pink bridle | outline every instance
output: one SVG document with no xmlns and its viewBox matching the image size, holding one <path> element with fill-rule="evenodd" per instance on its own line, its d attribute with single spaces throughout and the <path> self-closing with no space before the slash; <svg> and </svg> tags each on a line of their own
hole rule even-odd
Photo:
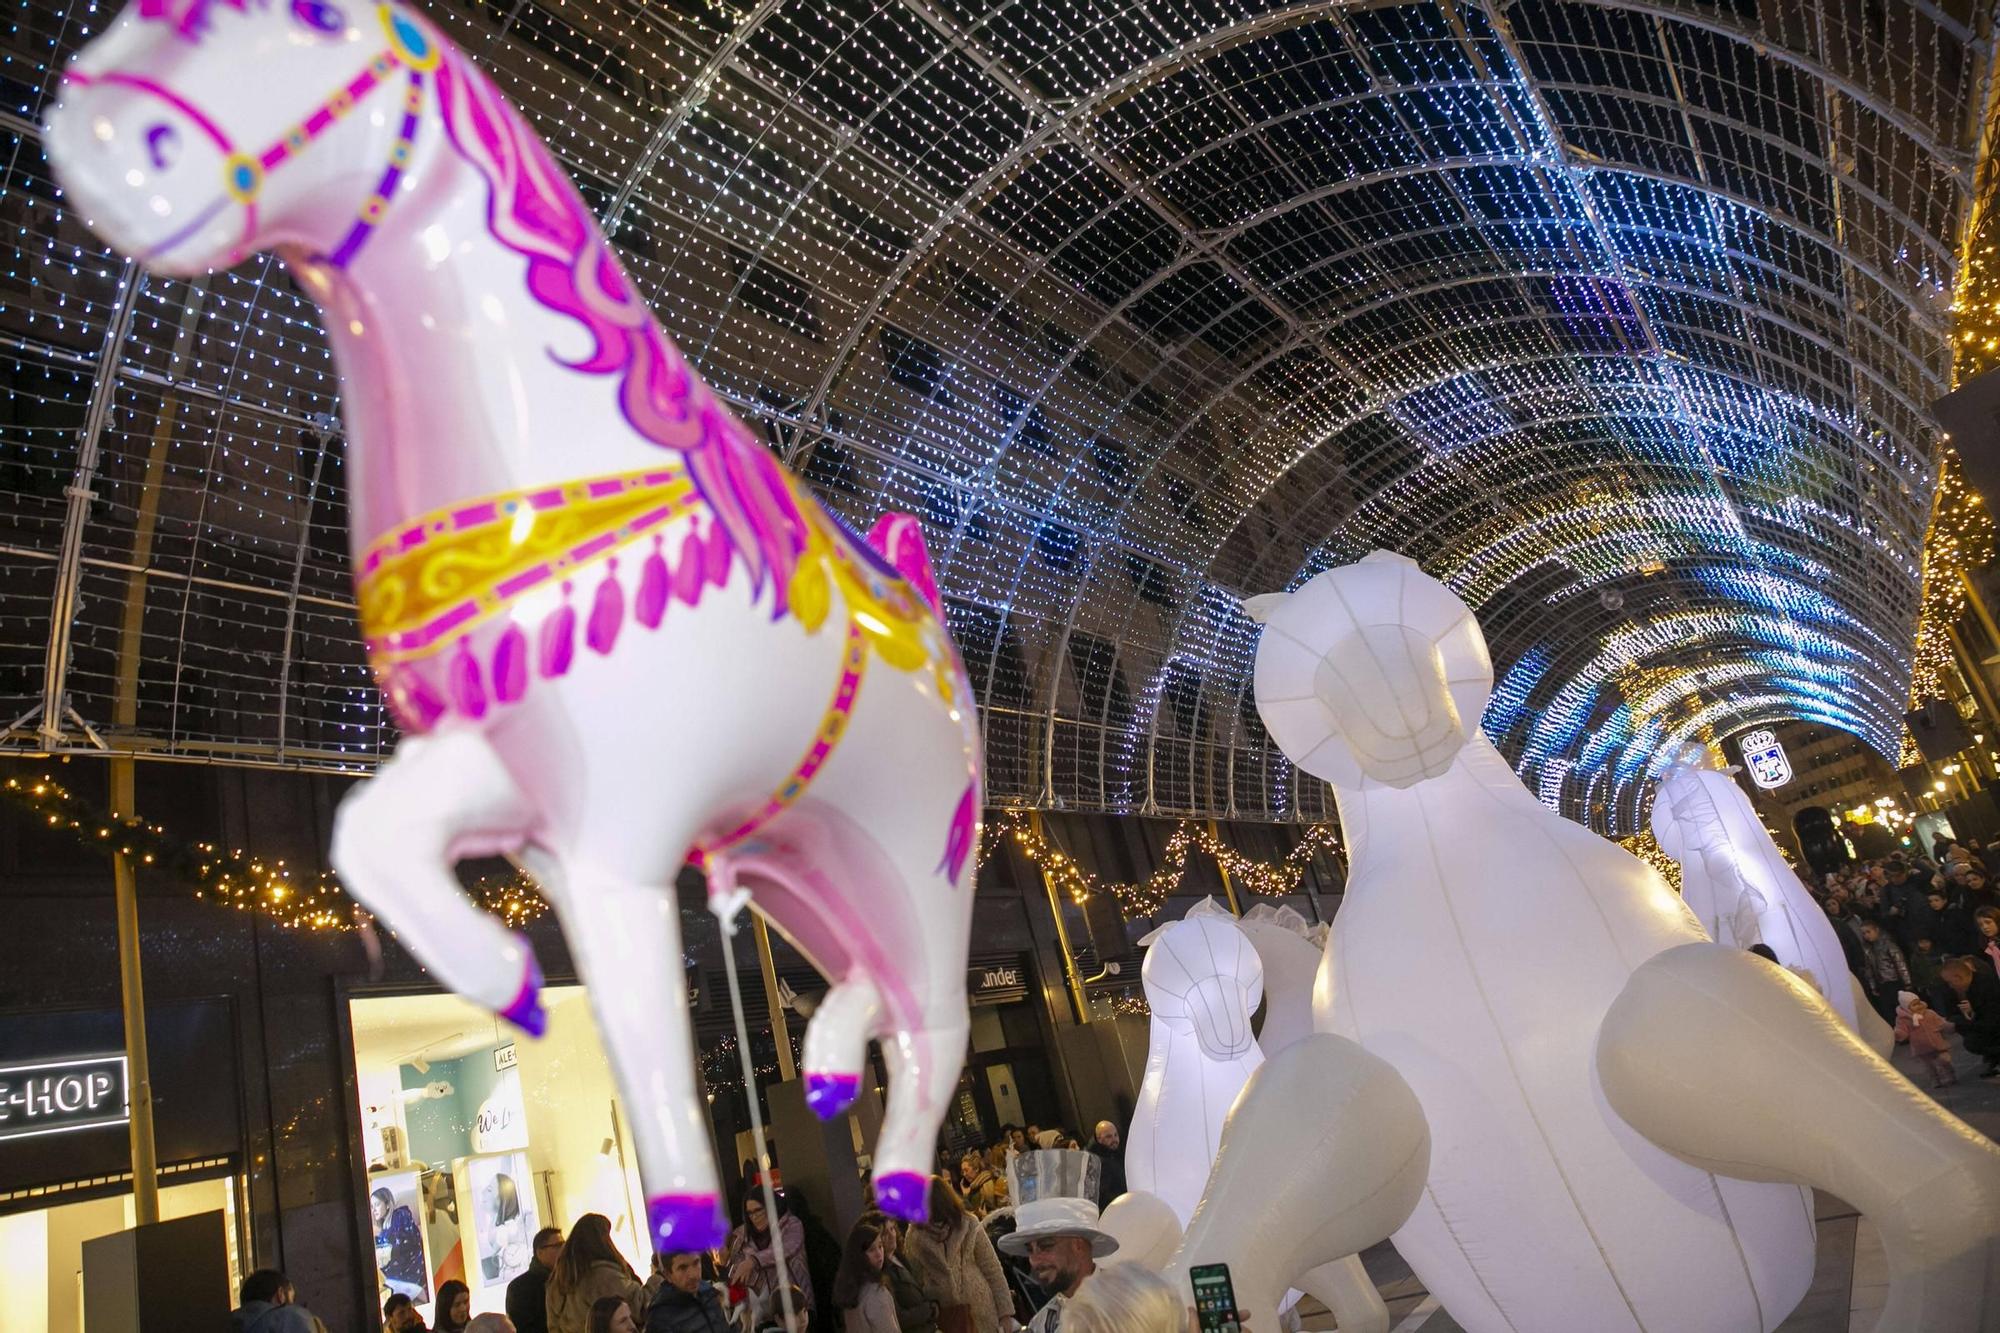
<svg viewBox="0 0 2000 1333">
<path fill-rule="evenodd" d="M 389 40 L 386 46 L 359 72 L 256 154 L 244 153 L 210 115 L 189 98 L 149 77 L 119 71 L 94 76 L 72 68 L 64 73 L 64 81 L 81 87 L 112 86 L 128 88 L 167 104 L 198 128 L 223 155 L 222 193 L 179 230 L 134 256 L 144 261 L 174 249 L 233 203 L 244 211 L 239 236 L 226 261 L 231 266 L 250 253 L 250 240 L 255 232 L 258 202 L 266 180 L 277 168 L 296 157 L 383 86 L 398 67 L 409 73 L 402 124 L 381 178 L 341 242 L 319 258 L 334 267 L 346 267 L 379 222 L 408 163 L 424 105 L 425 74 L 437 67 L 442 57 L 442 47 L 414 22 L 385 3 L 375 7 Z M 142 3 L 141 18 L 165 17 L 164 8 L 155 13 Z M 198 32 L 183 20 L 180 33 L 192 41 Z"/>
</svg>

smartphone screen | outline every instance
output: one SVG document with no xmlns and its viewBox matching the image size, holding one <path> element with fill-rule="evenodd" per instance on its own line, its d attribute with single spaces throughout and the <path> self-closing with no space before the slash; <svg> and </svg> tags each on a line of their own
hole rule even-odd
<svg viewBox="0 0 2000 1333">
<path fill-rule="evenodd" d="M 1194 1265 L 1189 1271 L 1192 1284 L 1200 1333 L 1240 1333 L 1236 1316 L 1237 1304 L 1228 1268 L 1226 1264 Z"/>
</svg>

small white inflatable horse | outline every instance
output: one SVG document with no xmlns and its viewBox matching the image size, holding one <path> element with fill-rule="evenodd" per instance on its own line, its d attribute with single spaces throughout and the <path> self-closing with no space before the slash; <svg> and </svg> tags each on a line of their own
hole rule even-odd
<svg viewBox="0 0 2000 1333">
<path fill-rule="evenodd" d="M 870 1037 L 880 1037 L 892 1073 L 874 1180 L 886 1210 L 921 1217 L 935 1139 L 966 1045 L 965 961 L 981 789 L 977 723 L 913 519 L 889 517 L 866 543 L 849 534 L 697 378 L 656 322 L 571 183 L 520 115 L 416 7 L 365 0 L 137 0 L 74 60 L 46 129 L 47 150 L 73 205 L 111 243 L 161 274 L 196 275 L 274 248 L 321 311 L 340 376 L 361 630 L 379 683 L 409 739 L 342 807 L 333 853 L 344 881 L 447 986 L 535 1033 L 540 975 L 527 943 L 468 901 L 450 867 L 458 857 L 519 852 L 558 911 L 611 1058 L 634 1132 L 656 1248 L 703 1250 L 725 1236 L 706 1120 L 695 1083 L 673 880 L 689 860 L 706 867 L 714 900 L 733 909 L 743 890 L 835 983 L 805 1035 L 809 1100 L 825 1115 L 852 1100 Z"/>
<path fill-rule="evenodd" d="M 1855 990 L 1834 926 L 1794 874 L 1765 829 L 1747 795 L 1725 770 L 1716 768 L 1707 746 L 1691 745 L 1659 776 L 1649 822 L 1658 842 L 1682 866 L 1682 897 L 1716 942 L 1744 949 L 1761 942 L 1771 949 L 1781 963 L 1807 979 L 1849 1026 L 1860 1031 Z"/>
<path fill-rule="evenodd" d="M 1865 1047 L 1804 982 L 1746 953 L 1716 945 L 1650 867 L 1537 802 L 1476 727 L 1491 688 L 1491 666 L 1476 622 L 1458 598 L 1403 557 L 1380 552 L 1246 606 L 1265 626 L 1254 669 L 1258 707 L 1271 736 L 1304 770 L 1333 782 L 1352 864 L 1316 995 L 1322 1027 L 1360 1044 L 1408 1082 L 1430 1131 L 1428 1181 L 1394 1241 L 1417 1275 L 1470 1333 L 1617 1333 L 1621 1330 L 1769 1333 L 1800 1300 L 1813 1275 L 1814 1239 L 1807 1184 L 1824 1186 L 1858 1206 L 1881 1230 L 1893 1277 L 1882 1327 L 1944 1333 L 2000 1330 L 2000 1151 L 1938 1107 Z M 1201 1263 L 1195 1244 L 1205 1201 L 1182 1258 Z M 1237 1224 L 1254 1224 L 1256 1203 L 1245 1197 Z M 1365 1140 L 1382 1127 L 1345 1124 Z M 1355 1200 L 1327 1198 L 1329 1217 Z"/>
<path fill-rule="evenodd" d="M 1140 942 L 1149 945 L 1140 973 L 1151 1012 L 1148 1059 L 1128 1137 L 1126 1167 L 1130 1189 L 1152 1194 L 1169 1204 L 1184 1227 L 1196 1208 L 1220 1142 L 1223 1120 L 1237 1095 L 1264 1057 L 1253 1035 L 1252 1018 L 1263 995 L 1263 973 L 1258 953 L 1231 914 L 1206 898 L 1181 919 L 1158 928 Z"/>
</svg>

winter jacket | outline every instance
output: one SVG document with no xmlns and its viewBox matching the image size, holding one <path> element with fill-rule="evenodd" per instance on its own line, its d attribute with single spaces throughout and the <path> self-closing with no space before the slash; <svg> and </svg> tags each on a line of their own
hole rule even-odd
<svg viewBox="0 0 2000 1333">
<path fill-rule="evenodd" d="M 506 1313 L 519 1333 L 548 1333 L 546 1293 L 550 1269 L 538 1259 L 531 1259 L 529 1268 L 511 1280 L 506 1289 L 505 1300 Z"/>
<path fill-rule="evenodd" d="M 897 1324 L 902 1333 L 936 1333 L 938 1304 L 924 1292 L 920 1279 L 912 1268 L 898 1257 L 890 1260 L 884 1267 L 896 1313 Z"/>
<path fill-rule="evenodd" d="M 295 1304 L 281 1306 L 265 1301 L 252 1301 L 232 1312 L 232 1333 L 315 1333 L 324 1326 L 303 1307 Z"/>
<path fill-rule="evenodd" d="M 1913 1053 L 1921 1055 L 1943 1053 L 1949 1050 L 1947 1035 L 1953 1030 L 1952 1026 L 1935 1011 L 1927 1008 L 1921 1016 L 1913 1015 L 1908 1009 L 1899 1007 L 1896 1014 L 1895 1037 L 1898 1042 L 1907 1041 Z"/>
<path fill-rule="evenodd" d="M 842 1310 L 842 1333 L 899 1333 L 895 1305 L 887 1284 L 877 1282 L 862 1286 L 857 1306 Z"/>
<path fill-rule="evenodd" d="M 996 1253 L 983 1228 L 970 1217 L 962 1217 L 941 1241 L 930 1226 L 912 1226 L 907 1234 L 902 1255 L 919 1276 L 926 1294 L 941 1305 L 961 1304 L 970 1306 L 976 1333 L 998 1333 L 1001 1319 L 1013 1317 L 1013 1305 L 1007 1282 Z"/>
<path fill-rule="evenodd" d="M 1124 1148 L 1111 1149 L 1093 1140 L 1085 1150 L 1098 1158 L 1100 1169 L 1098 1199 L 1100 1210 L 1128 1191 Z"/>
<path fill-rule="evenodd" d="M 622 1265 L 606 1260 L 599 1260 L 586 1270 L 575 1287 L 559 1295 L 552 1280 L 546 1289 L 545 1304 L 549 1333 L 588 1333 L 590 1311 L 595 1302 L 605 1296 L 617 1296 L 626 1300 L 635 1310 L 643 1306 L 643 1284 Z"/>
<path fill-rule="evenodd" d="M 1872 944 L 1862 941 L 1866 969 L 1862 975 L 1863 984 L 1871 994 L 1908 987 L 1911 981 L 1910 973 L 1902 950 L 1885 935 L 1880 935 Z"/>
<path fill-rule="evenodd" d="M 648 1313 L 645 1325 L 646 1333 L 734 1333 L 734 1327 L 730 1322 L 712 1285 L 703 1282 L 692 1295 L 670 1285 L 661 1288 Z"/>
<path fill-rule="evenodd" d="M 768 1230 L 761 1239 L 751 1236 L 746 1225 L 739 1225 L 730 1236 L 722 1266 L 724 1277 L 734 1283 L 734 1273 L 740 1259 L 751 1257 L 756 1266 L 745 1286 L 760 1300 L 775 1300 L 779 1284 L 775 1241 Z M 808 1271 L 805 1234 L 799 1217 L 786 1213 L 779 1221 L 780 1234 L 785 1251 L 788 1280 L 804 1294 L 808 1309 L 814 1305 L 813 1287 Z"/>
</svg>

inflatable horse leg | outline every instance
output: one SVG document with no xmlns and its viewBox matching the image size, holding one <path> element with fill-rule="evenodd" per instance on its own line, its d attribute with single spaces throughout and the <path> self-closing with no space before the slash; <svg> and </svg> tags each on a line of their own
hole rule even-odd
<svg viewBox="0 0 2000 1333">
<path fill-rule="evenodd" d="M 875 986 L 859 973 L 831 987 L 809 1019 L 803 1043 L 802 1059 L 806 1104 L 823 1120 L 843 1114 L 853 1103 L 859 1092 L 860 1074 L 867 1057 L 867 1045 L 881 1018 L 881 1004 Z"/>
<path fill-rule="evenodd" d="M 1390 1318 L 1388 1309 L 1359 1255 L 1355 1254 L 1329 1264 L 1322 1265 L 1299 1277 L 1297 1284 L 1300 1289 L 1323 1303 L 1333 1315 L 1340 1333 L 1389 1333 Z"/>
<path fill-rule="evenodd" d="M 451 869 L 456 858 L 515 849 L 534 820 L 531 807 L 482 733 L 470 729 L 403 739 L 390 761 L 342 802 L 333 829 L 331 860 L 350 895 L 383 919 L 426 968 L 454 992 L 505 1017 L 530 1034 L 540 1036 L 547 1022 L 539 1002 L 541 976 L 529 942 L 470 901 Z"/>
<path fill-rule="evenodd" d="M 1726 1176 L 1822 1187 L 1856 1206 L 1881 1234 L 1892 1277 L 1879 1328 L 1930 1333 L 2000 1333 L 2000 1149 L 1939 1106 L 1865 1046 L 1803 981 L 1738 950 L 1692 942 L 1664 951 L 1639 966 L 1603 1020 L 1596 1055 L 1599 1082 L 1612 1109 L 1643 1136 L 1691 1164 Z"/>
<path fill-rule="evenodd" d="M 928 1219 L 929 1169 L 934 1158 L 934 1144 L 945 1113 L 958 1086 L 969 1039 L 969 1017 L 960 998 L 957 1024 L 944 1021 L 949 1015 L 929 1015 L 930 1027 L 885 1036 L 881 1044 L 890 1079 L 883 1123 L 873 1154 L 874 1183 L 878 1201 L 885 1212 L 904 1220 L 921 1221 Z"/>
<path fill-rule="evenodd" d="M 542 888 L 558 912 L 580 977 L 585 982 L 597 1026 L 624 1102 L 626 1122 L 635 1140 L 653 1246 L 662 1253 L 718 1247 L 728 1235 L 700 1092 L 695 1080 L 692 1030 L 688 1013 L 678 899 L 672 881 L 652 883 L 572 854 L 562 859 L 558 873 L 542 873 Z"/>
<path fill-rule="evenodd" d="M 1343 1330 L 1386 1327 L 1386 1310 L 1356 1289 L 1371 1286 L 1354 1255 L 1399 1230 L 1421 1198 L 1431 1162 L 1428 1126 L 1417 1097 L 1390 1064 L 1343 1037 L 1316 1033 L 1286 1048 L 1256 1070 L 1230 1110 L 1203 1197 L 1166 1275 L 1181 1284 L 1194 1264 L 1228 1263 L 1239 1307 L 1251 1315 L 1251 1329 L 1278 1329 L 1278 1304 L 1307 1274 L 1334 1279 L 1331 1286 L 1314 1280 L 1313 1293 L 1333 1307 Z"/>
</svg>

